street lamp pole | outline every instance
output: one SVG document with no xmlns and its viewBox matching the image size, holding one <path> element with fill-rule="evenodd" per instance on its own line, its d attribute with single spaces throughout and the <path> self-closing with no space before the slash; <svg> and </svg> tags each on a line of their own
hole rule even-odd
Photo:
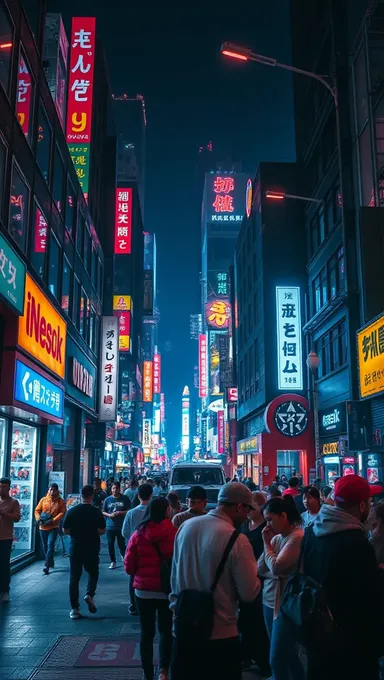
<svg viewBox="0 0 384 680">
<path fill-rule="evenodd" d="M 287 199 L 301 200 L 302 201 L 315 203 L 319 205 L 323 205 L 324 201 L 321 199 L 303 196 L 296 195 L 284 192 L 273 191 L 271 190 L 266 190 L 265 197 L 274 200 L 281 201 Z"/>
<path fill-rule="evenodd" d="M 320 443 L 319 436 L 319 407 L 317 377 L 317 371 L 321 361 L 317 354 L 313 351 L 311 351 L 306 359 L 306 363 L 312 375 L 313 390 L 312 394 L 314 421 L 315 458 L 316 470 L 316 476 L 319 477 L 321 468 Z"/>
</svg>

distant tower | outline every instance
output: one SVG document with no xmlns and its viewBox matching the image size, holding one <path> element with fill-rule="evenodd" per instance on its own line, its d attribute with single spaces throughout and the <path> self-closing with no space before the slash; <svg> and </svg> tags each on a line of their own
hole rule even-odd
<svg viewBox="0 0 384 680">
<path fill-rule="evenodd" d="M 188 386 L 185 386 L 182 395 L 182 448 L 184 456 L 187 456 L 189 451 L 190 445 L 190 394 Z"/>
</svg>

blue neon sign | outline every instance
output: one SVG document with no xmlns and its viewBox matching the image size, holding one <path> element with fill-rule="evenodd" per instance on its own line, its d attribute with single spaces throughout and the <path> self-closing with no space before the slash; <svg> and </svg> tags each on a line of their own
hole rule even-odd
<svg viewBox="0 0 384 680">
<path fill-rule="evenodd" d="M 14 395 L 15 400 L 39 410 L 49 415 L 62 419 L 63 415 L 64 394 L 63 389 L 59 387 L 19 360 L 16 360 L 16 369 Z"/>
</svg>

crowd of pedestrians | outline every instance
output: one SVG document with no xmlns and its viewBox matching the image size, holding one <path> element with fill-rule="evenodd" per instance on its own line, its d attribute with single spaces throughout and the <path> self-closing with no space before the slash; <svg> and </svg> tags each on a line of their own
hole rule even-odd
<svg viewBox="0 0 384 680">
<path fill-rule="evenodd" d="M 336 480 L 333 490 L 318 481 L 306 487 L 297 475 L 287 479 L 277 476 L 271 486 L 262 493 L 250 479 L 228 481 L 219 491 L 216 508 L 207 512 L 207 495 L 203 486 L 190 487 L 185 507 L 174 493 L 168 493 L 165 479 L 133 478 L 130 482 L 109 480 L 106 492 L 98 480 L 82 489 L 82 502 L 65 512 L 65 504 L 55 483 L 34 509 L 45 557 L 44 572 L 47 576 L 54 565 L 54 549 L 60 526 L 70 538 L 70 618 L 81 618 L 79 584 L 83 569 L 89 575 L 84 601 L 91 613 L 97 612 L 95 597 L 99 574 L 100 537 L 106 532 L 111 569 L 116 568 L 116 541 L 129 579 L 130 604 L 129 614 L 139 616 L 141 631 L 140 649 L 144 680 L 154 680 L 153 643 L 158 628 L 160 669 L 156 680 L 212 680 L 241 680 L 243 670 L 251 667 L 270 680 L 341 680 L 379 680 L 384 641 L 382 617 L 384 574 L 384 486 L 371 486 L 361 476 L 349 475 Z M 0 479 L 0 595 L 2 602 L 9 602 L 9 566 L 14 524 L 20 520 L 20 505 L 10 497 L 10 479 Z"/>
</svg>

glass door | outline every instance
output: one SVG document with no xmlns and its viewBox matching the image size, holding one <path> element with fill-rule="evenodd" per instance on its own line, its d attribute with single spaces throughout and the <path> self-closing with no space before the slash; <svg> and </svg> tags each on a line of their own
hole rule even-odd
<svg viewBox="0 0 384 680">
<path fill-rule="evenodd" d="M 10 492 L 11 497 L 19 501 L 21 509 L 21 521 L 15 525 L 14 534 L 14 543 L 12 553 L 12 560 L 34 550 L 34 538 L 35 532 L 33 531 L 34 513 L 37 436 L 37 428 L 32 426 L 13 421 L 12 428 L 10 468 L 11 488 Z"/>
<path fill-rule="evenodd" d="M 6 439 L 6 428 L 8 421 L 2 418 L 0 420 L 0 477 L 3 477 L 5 474 L 5 465 L 6 459 L 5 455 Z"/>
</svg>

